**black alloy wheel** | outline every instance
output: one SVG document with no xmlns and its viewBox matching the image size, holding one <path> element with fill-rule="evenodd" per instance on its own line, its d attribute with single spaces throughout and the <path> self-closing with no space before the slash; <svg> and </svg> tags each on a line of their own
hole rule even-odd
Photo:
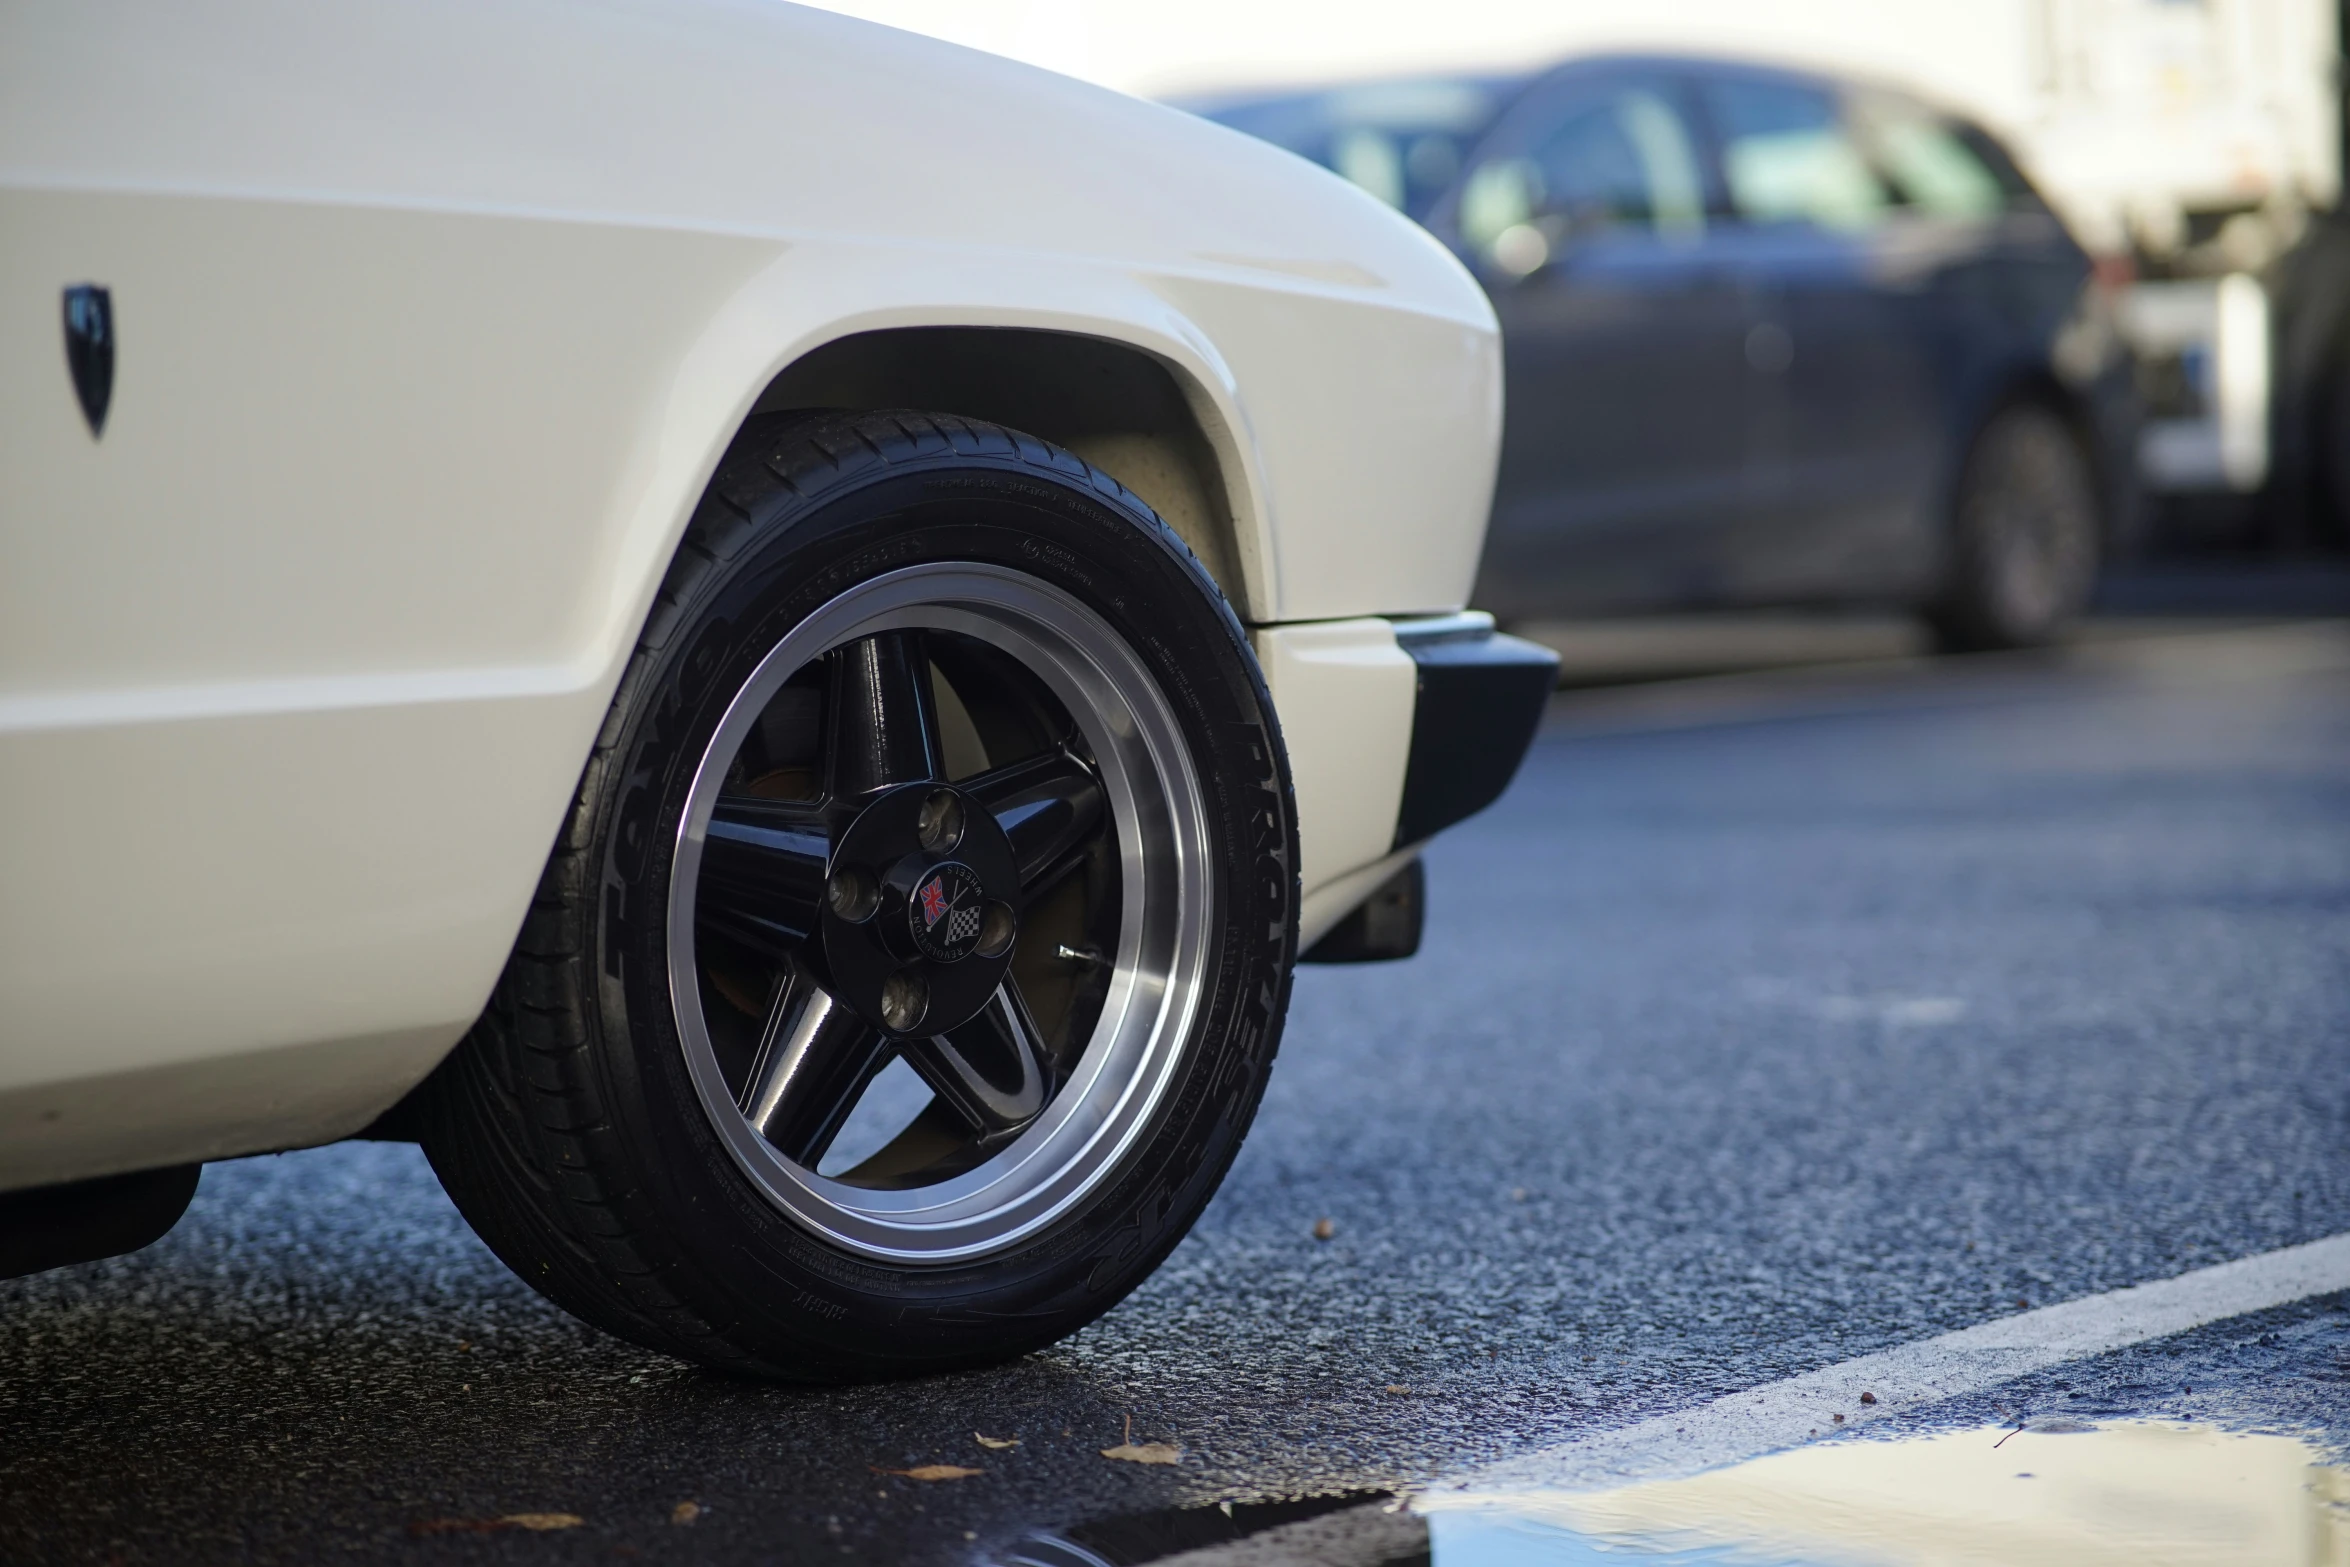
<svg viewBox="0 0 2350 1567">
<path fill-rule="evenodd" d="M 1271 705 L 1238 623 L 1190 552 L 1134 497 L 1069 454 L 1015 433 L 950 418 L 901 414 L 764 419 L 747 428 L 711 484 L 622 685 L 512 962 L 484 1019 L 430 1084 L 419 1108 L 427 1153 L 470 1221 L 521 1276 L 584 1317 L 643 1344 L 736 1371 L 809 1380 L 895 1374 L 1001 1358 L 1067 1333 L 1122 1298 L 1186 1231 L 1236 1151 L 1272 1061 L 1295 947 L 1294 813 Z"/>
</svg>

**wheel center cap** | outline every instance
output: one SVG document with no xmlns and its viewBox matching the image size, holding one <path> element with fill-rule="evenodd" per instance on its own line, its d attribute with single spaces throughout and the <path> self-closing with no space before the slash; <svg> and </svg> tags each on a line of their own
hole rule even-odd
<svg viewBox="0 0 2350 1567">
<path fill-rule="evenodd" d="M 915 947 L 929 960 L 946 965 L 968 957 L 980 940 L 984 916 L 985 893 L 979 876 L 961 862 L 947 861 L 935 866 L 917 882 L 906 906 L 906 918 Z"/>
<path fill-rule="evenodd" d="M 995 815 L 951 785 L 929 782 L 899 786 L 868 802 L 843 828 L 832 849 L 821 921 L 825 982 L 833 994 L 871 1022 L 893 1034 L 933 1036 L 959 1027 L 987 1003 L 1007 972 L 1018 931 L 1019 875 L 1009 838 Z"/>
</svg>

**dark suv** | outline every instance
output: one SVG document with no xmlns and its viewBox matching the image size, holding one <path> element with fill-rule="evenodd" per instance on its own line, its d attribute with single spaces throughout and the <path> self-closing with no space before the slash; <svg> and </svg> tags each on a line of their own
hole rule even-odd
<svg viewBox="0 0 2350 1567">
<path fill-rule="evenodd" d="M 1506 618 L 1741 605 L 1884 603 L 1915 606 L 1953 648 L 2045 642 L 2075 614 L 2135 504 L 2131 456 L 2136 420 L 2128 366 L 2083 253 L 1992 136 L 1960 116 L 1883 87 L 1752 65 L 1653 56 L 1581 59 L 1535 77 L 1399 81 L 1195 105 L 1199 112 L 1330 166 L 1419 218 L 1483 278 L 1504 328 L 1508 433 L 1478 601 Z"/>
</svg>

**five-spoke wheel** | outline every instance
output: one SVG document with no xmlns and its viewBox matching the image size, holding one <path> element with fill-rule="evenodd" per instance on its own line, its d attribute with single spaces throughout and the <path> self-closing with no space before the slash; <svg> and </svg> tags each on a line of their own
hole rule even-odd
<svg viewBox="0 0 2350 1567">
<path fill-rule="evenodd" d="M 1115 1149 L 1098 1135 L 1147 1111 L 1158 1079 L 1152 1045 L 1195 989 L 1205 944 L 1200 789 L 1156 684 L 1097 615 L 1036 579 L 973 564 L 945 563 L 895 572 L 839 598 L 786 638 L 750 677 L 709 742 L 682 820 L 672 874 L 670 960 L 681 1038 L 703 1098 L 745 1171 L 795 1216 L 845 1245 L 886 1256 L 960 1256 L 1009 1243 L 1077 1192 Z M 826 1158 L 879 1075 L 900 1060 L 930 1089 L 931 1102 L 845 1169 Z M 1037 1146 L 1003 1159 L 1034 1128 Z"/>
</svg>

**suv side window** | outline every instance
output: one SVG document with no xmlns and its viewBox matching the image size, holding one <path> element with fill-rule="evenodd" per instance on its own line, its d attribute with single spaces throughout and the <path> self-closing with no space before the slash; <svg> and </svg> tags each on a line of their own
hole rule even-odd
<svg viewBox="0 0 2350 1567">
<path fill-rule="evenodd" d="M 2003 180 L 1952 122 L 1920 105 L 1874 95 L 1855 104 L 1854 118 L 1873 161 L 1890 185 L 1899 206 L 1928 218 L 1970 219 L 1996 216 L 2010 204 Z"/>
<path fill-rule="evenodd" d="M 1800 223 L 1831 230 L 1852 231 L 1868 228 L 1880 220 L 1891 199 L 1845 121 L 1835 96 L 1826 89 L 1804 83 L 1736 78 L 1714 78 L 1701 81 L 1699 92 L 1719 141 L 1722 169 L 1734 212 L 1745 221 L 1760 224 Z"/>
<path fill-rule="evenodd" d="M 1950 132 L 1969 149 L 1998 182 L 2006 202 L 2011 209 L 2030 212 L 2045 212 L 2047 208 L 2041 197 L 2013 160 L 2008 150 L 1993 136 L 1979 126 L 1961 119 L 1949 123 Z"/>
<path fill-rule="evenodd" d="M 1549 94 L 1509 143 L 1516 149 L 1482 162 L 1463 183 L 1457 222 L 1463 238 L 1502 270 L 1522 275 L 1535 270 L 1565 248 L 1612 232 L 1695 238 L 1705 227 L 1705 190 L 1695 140 L 1668 87 L 1644 81 L 1585 82 Z"/>
</svg>

